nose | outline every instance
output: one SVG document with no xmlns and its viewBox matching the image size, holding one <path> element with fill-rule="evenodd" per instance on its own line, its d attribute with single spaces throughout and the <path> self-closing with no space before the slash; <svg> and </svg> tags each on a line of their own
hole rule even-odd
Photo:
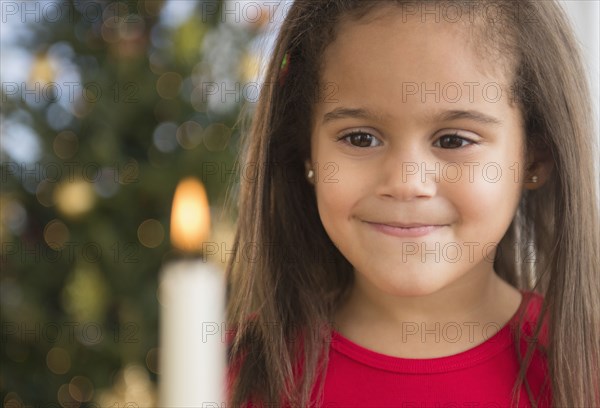
<svg viewBox="0 0 600 408">
<path fill-rule="evenodd" d="M 388 154 L 381 166 L 379 181 L 376 192 L 379 197 L 404 201 L 410 201 L 416 199 L 431 198 L 436 194 L 440 171 L 440 163 L 423 154 L 419 154 L 415 149 L 410 152 Z"/>
</svg>

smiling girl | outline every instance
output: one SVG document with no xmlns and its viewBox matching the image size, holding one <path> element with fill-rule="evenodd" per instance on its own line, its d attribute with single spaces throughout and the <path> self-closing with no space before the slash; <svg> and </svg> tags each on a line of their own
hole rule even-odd
<svg viewBox="0 0 600 408">
<path fill-rule="evenodd" d="M 284 21 L 267 73 L 268 89 L 259 100 L 243 154 L 243 165 L 262 163 L 253 179 L 242 178 L 237 232 L 232 259 L 228 266 L 230 323 L 236 330 L 230 350 L 230 403 L 287 406 L 373 407 L 378 406 L 427 407 L 600 406 L 600 323 L 599 230 L 597 193 L 594 177 L 594 142 L 587 85 L 572 32 L 560 7 L 552 1 L 406 2 L 402 1 L 296 0 Z M 252 257 L 241 256 L 250 245 L 255 252 Z"/>
</svg>

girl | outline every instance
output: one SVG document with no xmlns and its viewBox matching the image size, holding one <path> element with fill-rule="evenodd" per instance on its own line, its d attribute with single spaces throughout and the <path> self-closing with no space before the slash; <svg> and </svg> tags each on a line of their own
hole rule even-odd
<svg viewBox="0 0 600 408">
<path fill-rule="evenodd" d="M 239 223 L 229 269 L 229 323 L 236 329 L 230 348 L 230 403 L 280 406 L 527 407 L 600 407 L 599 221 L 594 165 L 594 140 L 588 89 L 573 35 L 559 6 L 552 1 L 427 1 L 295 0 L 282 26 L 263 87 L 243 153 L 242 164 L 256 169 L 256 177 L 241 179 Z"/>
</svg>

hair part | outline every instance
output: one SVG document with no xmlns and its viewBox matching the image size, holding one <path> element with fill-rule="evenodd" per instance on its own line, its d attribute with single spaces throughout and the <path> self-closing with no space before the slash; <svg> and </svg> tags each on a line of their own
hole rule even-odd
<svg viewBox="0 0 600 408">
<path fill-rule="evenodd" d="M 255 166 L 254 178 L 240 178 L 238 227 L 227 269 L 228 289 L 228 324 L 236 329 L 229 352 L 232 375 L 230 404 L 237 406 L 248 401 L 309 406 L 310 391 L 318 379 L 322 388 L 330 334 L 328 330 L 334 312 L 354 282 L 352 266 L 330 240 L 320 221 L 313 186 L 306 182 L 304 162 L 310 155 L 310 131 L 306 123 L 312 123 L 315 103 L 323 98 L 320 74 L 325 48 L 336 39 L 337 32 L 344 19 L 364 20 L 376 15 L 371 13 L 381 7 L 419 5 L 421 1 L 295 0 L 282 26 L 266 71 L 265 83 L 249 131 L 244 136 L 240 168 Z M 506 11 L 493 20 L 482 14 L 471 20 L 460 22 L 473 38 L 475 49 L 491 58 L 497 57 L 511 73 L 522 114 L 529 151 L 545 150 L 552 158 L 554 169 L 551 179 L 538 190 L 524 192 L 516 216 L 498 246 L 494 267 L 498 275 L 518 289 L 540 292 L 545 299 L 533 337 L 538 338 L 544 318 L 549 320 L 549 342 L 547 350 L 553 398 L 555 406 L 600 406 L 599 374 L 600 360 L 600 276 L 598 204 L 594 165 L 595 142 L 588 86 L 575 38 L 564 14 L 556 2 L 525 0 L 518 2 L 534 20 L 514 16 L 514 0 L 438 1 L 434 3 L 459 6 L 465 12 L 492 5 Z M 536 397 L 530 393 L 525 374 L 537 344 L 531 342 L 525 355 L 518 355 L 521 367 L 514 394 L 516 399 L 524 385 L 532 405 L 536 407 Z M 526 263 L 515 249 L 534 248 L 535 263 Z M 279 83 L 282 58 L 289 52 L 289 67 L 283 85 Z"/>
</svg>

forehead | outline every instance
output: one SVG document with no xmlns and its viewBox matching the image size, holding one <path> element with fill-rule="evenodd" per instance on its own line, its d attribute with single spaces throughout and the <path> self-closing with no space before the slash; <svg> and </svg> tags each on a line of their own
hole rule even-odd
<svg viewBox="0 0 600 408">
<path fill-rule="evenodd" d="M 372 101 L 390 103 L 408 102 L 407 97 L 425 102 L 450 102 L 454 104 L 479 104 L 491 101 L 498 91 L 507 96 L 511 79 L 507 69 L 508 63 L 500 63 L 491 52 L 482 54 L 478 49 L 478 43 L 473 33 L 479 30 L 471 24 L 463 22 L 456 23 L 428 21 L 423 22 L 418 18 L 406 18 L 396 6 L 386 6 L 375 9 L 362 19 L 346 17 L 341 20 L 336 31 L 336 38 L 325 50 L 320 74 L 321 84 L 330 90 L 335 90 L 335 100 L 342 99 L 360 104 Z M 317 112 L 327 107 L 327 99 L 317 105 Z M 498 101 L 510 105 L 508 98 Z M 462 93 L 460 100 L 455 97 Z"/>
<path fill-rule="evenodd" d="M 432 18 L 423 20 L 419 17 L 407 16 L 398 5 L 378 6 L 360 19 L 346 15 L 338 23 L 335 40 L 326 49 L 324 55 L 326 66 L 345 56 L 352 55 L 361 59 L 361 63 L 365 63 L 367 58 L 374 59 L 378 61 L 398 64 L 399 60 L 410 63 L 419 70 L 434 63 L 441 63 L 445 65 L 444 72 L 460 71 L 466 68 L 475 68 L 481 73 L 501 78 L 507 76 L 510 57 L 499 50 L 492 31 L 489 27 L 485 28 L 481 22 L 464 19 L 456 22 L 438 21 Z M 483 41 L 484 31 L 488 41 Z M 453 66 L 449 66 L 449 61 L 454 62 Z"/>
</svg>

